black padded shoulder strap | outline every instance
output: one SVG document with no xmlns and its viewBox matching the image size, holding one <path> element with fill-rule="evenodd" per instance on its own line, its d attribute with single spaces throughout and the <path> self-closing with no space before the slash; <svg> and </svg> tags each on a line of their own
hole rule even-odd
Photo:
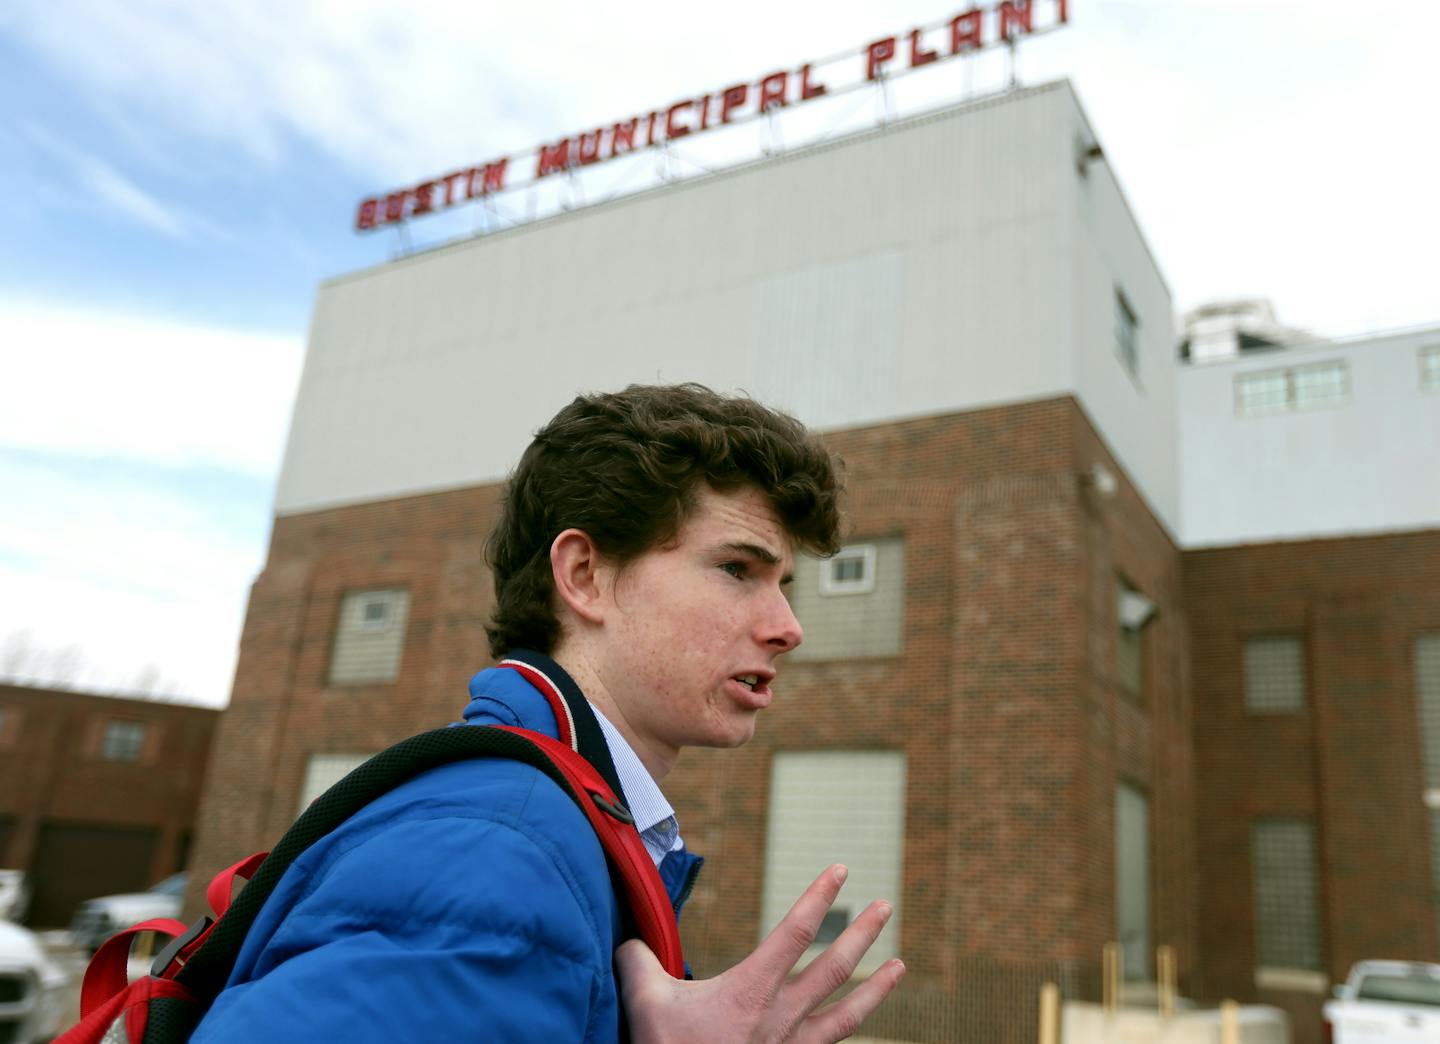
<svg viewBox="0 0 1440 1044">
<path fill-rule="evenodd" d="M 206 1005 L 222 990 L 258 913 L 285 872 L 302 853 L 372 801 L 431 768 L 480 756 L 502 756 L 530 764 L 557 782 L 578 804 L 588 796 L 576 794 L 559 768 L 538 745 L 507 729 L 477 726 L 441 728 L 414 736 L 370 758 L 315 800 L 283 836 L 202 944 L 174 977 Z"/>
<path fill-rule="evenodd" d="M 629 808 L 629 801 L 620 782 L 609 748 L 593 709 L 578 685 L 560 665 L 544 654 L 530 650 L 513 650 L 500 661 L 499 666 L 519 668 L 527 679 L 538 688 L 551 704 L 563 732 L 569 729 L 573 730 L 572 747 L 597 770 L 615 795 Z M 562 706 L 555 707 L 557 699 Z"/>
</svg>

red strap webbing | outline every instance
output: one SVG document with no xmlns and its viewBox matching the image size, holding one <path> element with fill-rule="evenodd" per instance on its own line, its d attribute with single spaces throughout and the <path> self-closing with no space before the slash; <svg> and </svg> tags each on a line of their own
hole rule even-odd
<svg viewBox="0 0 1440 1044">
<path fill-rule="evenodd" d="M 126 989 L 128 982 L 128 961 L 133 940 L 140 932 L 153 931 L 174 937 L 186 932 L 187 926 L 182 922 L 169 918 L 155 918 L 135 925 L 109 938 L 96 952 L 86 970 L 82 983 L 80 1006 L 82 1019 L 111 1000 L 116 995 Z"/>
<path fill-rule="evenodd" d="M 207 889 L 207 900 L 216 920 L 223 916 L 230 906 L 234 892 L 234 882 L 237 877 L 248 881 L 268 855 L 268 852 L 258 852 L 241 860 L 217 874 L 212 880 Z"/>
<path fill-rule="evenodd" d="M 621 804 L 596 770 L 585 760 L 567 746 L 538 732 L 506 726 L 492 726 L 522 737 L 538 747 L 562 772 L 580 797 L 580 808 L 590 822 L 619 877 L 639 934 L 655 954 L 664 969 L 675 978 L 684 978 L 685 971 L 676 918 L 667 892 L 653 860 L 633 824 L 621 822 L 595 804 L 595 795 L 614 807 Z"/>
</svg>

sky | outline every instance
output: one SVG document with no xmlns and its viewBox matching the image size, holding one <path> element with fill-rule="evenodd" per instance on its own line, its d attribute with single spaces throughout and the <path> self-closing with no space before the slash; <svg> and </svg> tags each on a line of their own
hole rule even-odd
<svg viewBox="0 0 1440 1044">
<path fill-rule="evenodd" d="M 317 284 L 476 227 L 463 213 L 412 221 L 407 244 L 391 230 L 359 236 L 353 226 L 359 200 L 652 108 L 945 20 L 968 5 L 914 0 L 679 5 L 642 0 L 614 6 L 566 2 L 385 4 L 371 0 L 254 0 L 198 4 L 176 0 L 8 0 L 0 19 L 0 339 L 0 678 L 222 706 L 228 698 L 248 589 L 263 564 L 278 473 Z M 1070 25 L 1022 45 L 1014 69 L 1021 84 L 1070 77 L 1174 295 L 1177 312 L 1217 298 L 1268 296 L 1285 324 L 1335 337 L 1440 322 L 1440 200 L 1434 120 L 1440 89 L 1430 49 L 1440 36 L 1440 6 L 1424 0 L 1358 5 L 1348 0 L 1070 0 Z M 998 51 L 969 73 L 922 71 L 904 81 L 907 106 L 951 103 L 998 74 Z"/>
</svg>

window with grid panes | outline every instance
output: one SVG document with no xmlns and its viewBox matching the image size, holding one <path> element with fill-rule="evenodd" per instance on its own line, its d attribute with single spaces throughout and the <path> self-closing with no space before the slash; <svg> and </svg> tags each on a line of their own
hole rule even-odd
<svg viewBox="0 0 1440 1044">
<path fill-rule="evenodd" d="M 1420 368 L 1420 385 L 1423 390 L 1429 392 L 1440 392 L 1440 345 L 1434 345 L 1422 349 L 1419 356 Z"/>
<path fill-rule="evenodd" d="M 1242 416 L 1282 411 L 1288 408 L 1288 381 L 1284 371 L 1265 372 L 1239 375 L 1236 379 L 1237 409 Z"/>
<path fill-rule="evenodd" d="M 1301 710 L 1306 706 L 1306 684 L 1304 668 L 1303 643 L 1299 637 L 1278 635 L 1250 638 L 1244 642 L 1244 676 L 1246 709 L 1252 712 L 1289 712 Z"/>
<path fill-rule="evenodd" d="M 1339 405 L 1348 399 L 1348 370 L 1344 362 L 1337 361 L 1295 368 L 1293 372 L 1295 406 L 1302 409 L 1314 406 Z"/>
<path fill-rule="evenodd" d="M 1313 825 L 1308 820 L 1288 818 L 1257 819 L 1252 826 L 1252 854 L 1256 931 L 1256 967 L 1313 970 L 1322 970 L 1321 936 L 1319 917 L 1319 897 Z"/>
<path fill-rule="evenodd" d="M 1235 379 L 1236 409 L 1241 416 L 1250 416 L 1320 407 L 1342 405 L 1349 400 L 1349 379 L 1348 364 L 1342 359 L 1286 368 L 1239 374 Z"/>
<path fill-rule="evenodd" d="M 133 762 L 139 760 L 145 740 L 146 727 L 143 723 L 128 721 L 108 721 L 102 739 L 101 755 L 104 760 Z"/>
</svg>

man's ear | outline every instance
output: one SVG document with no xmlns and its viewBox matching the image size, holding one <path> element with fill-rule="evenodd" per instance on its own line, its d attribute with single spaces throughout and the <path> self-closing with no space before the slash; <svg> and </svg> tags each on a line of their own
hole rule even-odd
<svg viewBox="0 0 1440 1044">
<path fill-rule="evenodd" d="M 611 571 L 605 558 L 599 551 L 592 538 L 582 530 L 571 528 L 560 533 L 551 544 L 550 557 L 554 587 L 559 598 L 572 612 L 587 622 L 598 623 L 603 620 L 605 599 L 611 577 Z"/>
</svg>

